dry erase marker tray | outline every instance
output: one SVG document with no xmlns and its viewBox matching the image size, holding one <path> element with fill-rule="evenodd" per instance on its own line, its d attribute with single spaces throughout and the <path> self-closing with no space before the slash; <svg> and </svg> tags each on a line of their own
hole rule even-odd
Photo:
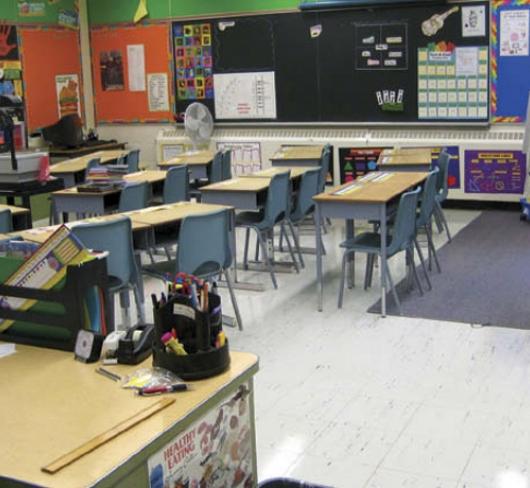
<svg viewBox="0 0 530 488">
<path fill-rule="evenodd" d="M 185 380 L 196 380 L 220 374 L 227 369 L 230 363 L 229 347 L 226 339 L 220 343 L 219 338 L 222 334 L 222 320 L 221 301 L 219 296 L 213 293 L 208 293 L 208 313 L 194 307 L 193 301 L 184 295 L 171 295 L 165 303 L 160 303 L 154 309 L 155 335 L 153 343 L 153 365 L 170 370 Z M 169 333 L 173 333 L 185 351 L 187 355 L 177 355 L 162 342 L 162 338 Z"/>
</svg>

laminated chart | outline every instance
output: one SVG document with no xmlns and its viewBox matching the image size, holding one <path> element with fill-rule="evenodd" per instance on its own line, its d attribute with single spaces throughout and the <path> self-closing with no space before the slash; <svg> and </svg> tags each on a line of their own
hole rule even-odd
<svg viewBox="0 0 530 488">
<path fill-rule="evenodd" d="M 215 113 L 217 119 L 276 119 L 276 109 L 275 76 L 274 72 L 258 72 L 254 73 L 214 74 L 214 91 Z"/>
<path fill-rule="evenodd" d="M 217 151 L 223 151 L 230 150 L 231 154 L 231 158 L 232 174 L 236 176 L 253 173 L 262 169 L 261 152 L 261 147 L 259 142 L 247 142 L 243 143 L 237 142 L 217 142 Z"/>
<path fill-rule="evenodd" d="M 526 158 L 522 151 L 490 150 L 465 150 L 465 193 L 496 193 L 519 194 L 524 193 L 526 173 Z"/>
<path fill-rule="evenodd" d="M 178 100 L 197 100 L 213 98 L 213 66 L 211 24 L 205 23 L 201 24 L 173 24 L 177 94 Z"/>
<path fill-rule="evenodd" d="M 425 48 L 418 48 L 418 119 L 465 119 L 487 120 L 489 115 L 488 106 L 488 46 L 472 47 L 457 47 L 453 44 L 442 41 L 436 44 L 431 44 Z"/>
</svg>

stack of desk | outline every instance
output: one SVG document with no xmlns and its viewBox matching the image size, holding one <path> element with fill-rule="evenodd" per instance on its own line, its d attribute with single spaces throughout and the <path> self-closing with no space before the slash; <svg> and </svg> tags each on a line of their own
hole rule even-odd
<svg viewBox="0 0 530 488">
<path fill-rule="evenodd" d="M 390 171 L 410 171 L 414 172 L 423 171 L 429 171 L 432 163 L 432 152 L 431 148 L 404 148 L 400 149 L 388 149 L 381 152 L 378 161 L 379 166 L 381 170 Z"/>
<path fill-rule="evenodd" d="M 320 166 L 324 145 L 313 145 L 311 146 L 295 146 L 283 147 L 274 154 L 271 158 L 272 166 Z"/>
<path fill-rule="evenodd" d="M 182 165 L 187 165 L 190 173 L 190 177 L 192 180 L 207 179 L 210 172 L 210 167 L 215 155 L 214 151 L 207 151 L 201 151 L 186 153 L 180 155 L 167 161 L 162 162 L 158 164 L 159 168 L 167 170 L 171 167 Z"/>
<path fill-rule="evenodd" d="M 239 418 L 242 427 L 247 433 L 248 452 L 238 452 L 256 484 L 256 456 L 253 399 L 253 376 L 258 370 L 258 358 L 252 354 L 232 352 L 230 368 L 223 374 L 194 383 L 189 391 L 170 395 L 176 402 L 151 416 L 54 474 L 44 473 L 41 468 L 87 441 L 114 427 L 119 423 L 159 401 L 161 397 L 137 397 L 132 391 L 120 388 L 119 384 L 95 373 L 96 365 L 88 365 L 75 361 L 72 353 L 17 345 L 17 353 L 0 360 L 0 388 L 2 392 L 2 435 L 0 439 L 0 485 L 5 487 L 24 486 L 49 486 L 69 488 L 78 486 L 139 488 L 149 486 L 148 460 L 160 459 L 159 451 L 172 441 L 176 442 L 183 436 L 194 441 L 194 456 L 185 456 L 181 462 L 185 471 L 201 469 L 205 476 L 213 462 L 233 471 L 238 467 L 215 450 L 210 456 L 211 460 L 200 466 L 202 434 L 198 426 L 204 421 L 213 423 L 228 401 L 245 391 L 245 405 L 248 409 Z M 140 367 L 152 367 L 151 358 L 136 366 L 113 366 L 112 370 L 121 375 L 129 374 Z M 223 423 L 220 434 L 232 437 Z M 194 469 L 184 464 L 193 463 Z"/>
<path fill-rule="evenodd" d="M 428 173 L 420 172 L 373 172 L 352 182 L 332 188 L 329 193 L 321 193 L 315 197 L 317 223 L 326 217 L 344 219 L 346 223 L 346 239 L 354 237 L 354 219 L 363 219 L 376 221 L 380 223 L 381 245 L 381 291 L 382 315 L 386 316 L 386 259 L 387 237 L 387 207 L 403 193 L 422 183 L 427 177 Z M 317 264 L 318 310 L 322 312 L 323 302 L 323 296 L 321 226 L 317 224 L 316 230 Z"/>
</svg>

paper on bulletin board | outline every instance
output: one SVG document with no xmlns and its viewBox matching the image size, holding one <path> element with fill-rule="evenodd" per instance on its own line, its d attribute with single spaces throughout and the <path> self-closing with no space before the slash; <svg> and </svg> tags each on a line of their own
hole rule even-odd
<svg viewBox="0 0 530 488">
<path fill-rule="evenodd" d="M 529 27 L 530 11 L 526 9 L 517 9 L 515 10 L 506 10 L 501 12 L 500 17 L 500 56 L 529 56 Z"/>
<path fill-rule="evenodd" d="M 456 59 L 456 76 L 477 76 L 479 71 L 479 52 L 478 47 L 459 47 L 455 49 Z"/>
<path fill-rule="evenodd" d="M 236 176 L 253 173 L 262 169 L 261 147 L 259 142 L 217 142 L 217 150 L 222 152 L 229 150 L 231 155 L 232 174 Z"/>
<path fill-rule="evenodd" d="M 18 15 L 22 17 L 44 16 L 46 12 L 46 5 L 44 0 L 37 1 L 31 0 L 33 1 L 23 0 L 18 0 Z"/>
<path fill-rule="evenodd" d="M 60 118 L 66 115 L 75 114 L 81 116 L 79 88 L 79 80 L 77 74 L 67 74 L 65 75 L 59 75 L 55 76 L 56 84 L 57 101 L 59 118 Z"/>
<path fill-rule="evenodd" d="M 168 79 L 167 73 L 152 73 L 147 75 L 148 85 L 148 104 L 150 112 L 169 111 Z"/>
<path fill-rule="evenodd" d="M 275 72 L 234 73 L 226 74 L 214 74 L 214 91 L 215 113 L 217 119 L 276 119 Z"/>
<path fill-rule="evenodd" d="M 482 37 L 486 36 L 486 8 L 482 4 L 477 6 L 462 6 L 461 10 L 462 16 L 462 37 Z"/>
<path fill-rule="evenodd" d="M 139 44 L 137 45 L 127 45 L 128 78 L 129 87 L 129 91 L 146 91 L 145 68 L 145 59 L 144 44 Z"/>
<path fill-rule="evenodd" d="M 254 477 L 253 449 L 250 404 L 250 386 L 245 384 L 239 387 L 238 391 L 225 401 L 215 406 L 205 415 L 179 434 L 159 451 L 150 457 L 147 462 L 150 488 L 178 487 L 220 486 L 256 486 L 257 481 Z"/>
</svg>

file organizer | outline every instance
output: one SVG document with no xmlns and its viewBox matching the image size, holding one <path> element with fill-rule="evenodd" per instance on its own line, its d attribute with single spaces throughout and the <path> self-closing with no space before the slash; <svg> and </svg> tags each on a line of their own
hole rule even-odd
<svg viewBox="0 0 530 488">
<path fill-rule="evenodd" d="M 222 373 L 230 365 L 228 339 L 222 347 L 216 348 L 215 343 L 218 333 L 222 331 L 222 320 L 221 301 L 219 295 L 208 293 L 208 313 L 194 309 L 190 299 L 182 295 L 174 295 L 164 304 L 153 310 L 155 326 L 155 337 L 153 343 L 153 365 L 167 369 L 175 373 L 184 380 L 196 380 Z M 165 347 L 161 340 L 161 336 L 175 328 L 178 339 L 183 345 L 188 354 L 180 356 L 173 353 L 167 353 Z"/>
<path fill-rule="evenodd" d="M 0 340 L 36 346 L 70 351 L 74 350 L 77 333 L 87 321 L 86 300 L 96 287 L 103 292 L 103 304 L 105 317 L 109 317 L 107 285 L 108 281 L 106 259 L 91 260 L 79 265 L 68 265 L 65 278 L 53 289 L 45 290 L 4 285 L 0 283 L 0 296 L 4 296 L 40 300 L 27 311 L 19 311 L 0 308 L 0 318 L 16 320 L 16 322 L 0 334 Z M 24 260 L 20 259 L 1 257 L 0 262 L 0 280 L 4 280 L 22 264 Z"/>
</svg>

